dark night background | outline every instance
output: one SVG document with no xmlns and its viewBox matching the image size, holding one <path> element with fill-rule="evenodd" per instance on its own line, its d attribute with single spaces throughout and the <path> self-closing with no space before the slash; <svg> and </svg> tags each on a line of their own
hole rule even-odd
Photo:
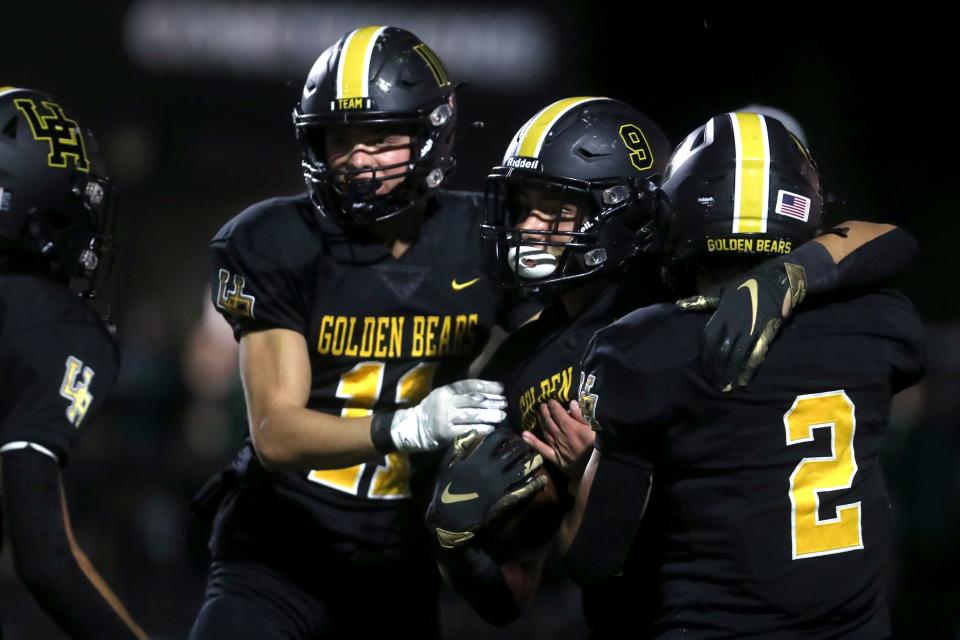
<svg viewBox="0 0 960 640">
<path fill-rule="evenodd" d="M 191 520 L 185 502 L 207 477 L 232 456 L 244 430 L 232 339 L 207 307 L 204 243 L 227 219 L 255 200 L 303 188 L 290 113 L 312 60 L 345 31 L 368 24 L 396 24 L 419 34 L 446 62 L 452 78 L 468 81 L 461 93 L 462 122 L 485 121 L 484 131 L 463 133 L 454 188 L 481 189 L 486 170 L 498 160 L 516 129 L 548 102 L 574 95 L 604 95 L 632 103 L 658 122 L 676 141 L 714 114 L 756 103 L 782 108 L 800 121 L 828 191 L 840 199 L 829 220 L 858 219 L 892 222 L 912 231 L 920 241 L 920 257 L 900 286 L 915 302 L 928 327 L 929 373 L 924 383 L 901 394 L 895 405 L 884 459 L 898 523 L 890 594 L 898 638 L 957 638 L 960 627 L 960 561 L 955 543 L 960 533 L 960 477 L 956 383 L 960 360 L 960 291 L 953 281 L 960 221 L 957 215 L 956 109 L 946 90 L 956 76 L 955 33 L 945 15 L 877 13 L 837 20 L 804 7 L 802 19 L 759 10 L 746 17 L 718 11 L 640 12 L 597 2 L 480 4 L 266 2 L 139 0 L 135 2 L 18 3 L 0 11 L 0 84 L 50 91 L 95 130 L 122 193 L 121 252 L 109 295 L 121 335 L 125 366 L 108 404 L 64 474 L 78 541 L 148 632 L 155 637 L 183 638 L 200 604 L 205 577 L 205 532 Z M 549 588 L 531 617 L 499 632 L 480 623 L 452 597 L 445 598 L 445 622 L 449 637 L 575 637 L 581 630 L 563 585 Z M 0 564 L 0 613 L 6 638 L 60 638 L 16 581 L 8 553 Z"/>
</svg>

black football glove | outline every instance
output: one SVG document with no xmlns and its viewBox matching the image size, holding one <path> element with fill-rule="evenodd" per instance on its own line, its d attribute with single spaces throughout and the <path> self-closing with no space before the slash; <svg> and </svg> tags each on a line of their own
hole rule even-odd
<svg viewBox="0 0 960 640">
<path fill-rule="evenodd" d="M 436 534 L 440 547 L 451 549 L 468 544 L 487 524 L 517 508 L 547 485 L 546 475 L 536 473 L 543 463 L 542 457 L 513 432 L 505 428 L 499 428 L 484 437 L 472 431 L 458 437 L 451 446 L 440 468 L 433 498 L 426 514 L 426 523 Z"/>
<path fill-rule="evenodd" d="M 718 292 L 686 298 L 678 301 L 676 306 L 682 311 L 715 311 L 704 329 L 701 356 L 703 372 L 708 381 L 723 392 L 731 392 L 734 382 L 741 387 L 746 386 L 762 362 L 771 343 L 783 322 L 804 298 L 807 291 L 806 275 L 803 267 L 780 258 L 776 258 L 765 262 L 721 286 Z"/>
</svg>

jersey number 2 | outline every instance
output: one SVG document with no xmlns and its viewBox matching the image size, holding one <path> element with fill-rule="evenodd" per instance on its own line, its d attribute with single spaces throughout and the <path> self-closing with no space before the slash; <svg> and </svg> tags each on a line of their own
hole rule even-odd
<svg viewBox="0 0 960 640">
<path fill-rule="evenodd" d="M 798 396 L 783 417 L 787 446 L 813 441 L 815 429 L 830 429 L 831 456 L 805 458 L 796 466 L 789 479 L 789 497 L 791 508 L 792 559 L 800 559 L 846 552 L 863 548 L 860 502 L 838 505 L 832 518 L 821 519 L 819 515 L 821 492 L 849 489 L 858 470 L 854 450 L 854 439 L 856 428 L 855 405 L 843 390 Z"/>
<path fill-rule="evenodd" d="M 385 366 L 385 362 L 375 361 L 361 362 L 342 375 L 335 396 L 346 400 L 340 416 L 346 418 L 363 417 L 371 414 L 374 405 L 381 395 Z M 408 456 L 398 453 L 390 453 L 385 458 L 385 464 L 375 469 L 366 497 L 374 499 L 398 499 L 410 497 L 409 479 L 410 469 Z M 397 380 L 395 401 L 398 406 L 415 405 L 429 393 L 438 363 L 419 363 Z M 361 480 L 369 462 L 341 469 L 314 470 L 309 473 L 308 479 L 319 484 L 358 496 Z"/>
</svg>

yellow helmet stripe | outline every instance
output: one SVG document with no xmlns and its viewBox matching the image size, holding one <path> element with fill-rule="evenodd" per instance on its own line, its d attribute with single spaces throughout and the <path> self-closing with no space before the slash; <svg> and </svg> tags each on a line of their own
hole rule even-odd
<svg viewBox="0 0 960 640">
<path fill-rule="evenodd" d="M 382 26 L 368 26 L 353 31 L 346 38 L 341 51 L 337 73 L 337 99 L 368 97 L 369 93 L 368 83 L 370 62 L 373 50 L 379 37 L 386 27 Z"/>
<path fill-rule="evenodd" d="M 439 86 L 443 87 L 450 84 L 450 82 L 443 64 L 433 51 L 425 43 L 420 43 L 412 48 L 425 62 L 433 75 Z"/>
<path fill-rule="evenodd" d="M 766 233 L 768 209 L 770 153 L 766 124 L 763 116 L 755 113 L 730 113 L 736 148 L 736 171 L 734 204 L 733 233 Z"/>
<path fill-rule="evenodd" d="M 4 94 L 12 92 L 21 91 L 25 90 L 20 88 L 11 86 L 0 86 L 0 94 Z"/>
<path fill-rule="evenodd" d="M 545 139 L 553 125 L 565 114 L 570 110 L 588 101 L 604 99 L 600 97 L 575 97 L 557 101 L 542 110 L 523 126 L 519 134 L 520 142 L 517 147 L 517 156 L 537 158 L 539 154 Z"/>
</svg>

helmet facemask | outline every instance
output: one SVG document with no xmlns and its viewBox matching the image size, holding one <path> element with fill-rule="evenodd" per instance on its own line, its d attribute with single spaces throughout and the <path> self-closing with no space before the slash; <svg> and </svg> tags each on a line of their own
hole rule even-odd
<svg viewBox="0 0 960 640">
<path fill-rule="evenodd" d="M 116 193 L 111 181 L 106 178 L 77 173 L 72 193 L 81 211 L 69 213 L 55 209 L 32 208 L 26 214 L 26 232 L 47 264 L 52 274 L 69 282 L 71 289 L 84 297 L 93 298 L 99 293 L 111 271 L 115 256 L 116 216 Z"/>
<path fill-rule="evenodd" d="M 508 170 L 490 175 L 487 180 L 485 221 L 482 230 L 494 282 L 505 288 L 520 288 L 543 300 L 549 299 L 566 290 L 620 267 L 630 254 L 639 252 L 641 246 L 635 242 L 640 230 L 631 227 L 647 224 L 644 234 L 652 229 L 652 217 L 636 225 L 637 191 L 623 179 L 584 181 L 531 174 L 516 175 L 520 172 Z M 520 228 L 530 217 L 538 228 Z"/>
<path fill-rule="evenodd" d="M 81 198 L 83 205 L 89 213 L 95 232 L 88 244 L 80 253 L 78 260 L 80 268 L 74 278 L 74 285 L 84 297 L 95 298 L 103 287 L 112 270 L 116 254 L 117 212 L 118 207 L 116 189 L 109 178 L 91 177 L 84 186 Z"/>
</svg>

